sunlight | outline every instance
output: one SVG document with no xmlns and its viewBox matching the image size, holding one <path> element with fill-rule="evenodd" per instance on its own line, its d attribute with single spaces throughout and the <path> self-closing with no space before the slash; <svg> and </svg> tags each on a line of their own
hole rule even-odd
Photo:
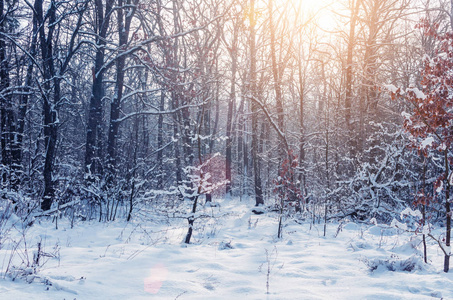
<svg viewBox="0 0 453 300">
<path fill-rule="evenodd" d="M 336 1 L 330 0 L 295 0 L 300 1 L 303 14 L 308 17 L 314 16 L 317 24 L 323 29 L 328 30 L 334 28 L 335 24 L 335 20 L 334 20 L 332 11 Z"/>
</svg>

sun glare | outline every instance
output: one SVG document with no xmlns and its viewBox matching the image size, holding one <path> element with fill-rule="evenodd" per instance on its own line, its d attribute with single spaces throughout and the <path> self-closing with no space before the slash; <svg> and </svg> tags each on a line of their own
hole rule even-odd
<svg viewBox="0 0 453 300">
<path fill-rule="evenodd" d="M 335 25 L 333 14 L 334 8 L 336 1 L 330 0 L 298 0 L 301 2 L 301 6 L 302 12 L 305 16 L 309 18 L 313 17 L 316 22 L 321 28 L 326 29 L 332 29 Z"/>
</svg>

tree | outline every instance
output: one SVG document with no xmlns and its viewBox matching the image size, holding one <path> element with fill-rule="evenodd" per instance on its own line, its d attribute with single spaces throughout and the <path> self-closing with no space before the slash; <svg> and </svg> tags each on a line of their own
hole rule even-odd
<svg viewBox="0 0 453 300">
<path fill-rule="evenodd" d="M 0 80 L 0 92 L 1 90 L 0 98 L 1 128 L 0 126 L 1 134 L 1 160 L 3 168 L 10 169 L 7 167 L 11 166 L 11 142 L 12 138 L 11 136 L 12 130 L 11 126 L 14 124 L 12 107 L 11 92 L 9 92 L 10 84 L 9 65 L 7 55 L 7 48 L 6 35 L 8 32 L 8 20 L 10 12 L 10 6 L 6 5 L 6 8 L 4 1 L 0 1 Z M 5 183 L 7 180 L 7 173 L 9 170 L 3 170 L 2 182 Z"/>
<path fill-rule="evenodd" d="M 110 118 L 107 149 L 108 155 L 108 160 L 107 164 L 110 178 L 109 179 L 110 183 L 114 176 L 116 168 L 117 144 L 120 122 L 119 122 L 121 103 L 123 99 L 124 82 L 126 61 L 127 56 L 124 53 L 127 49 L 129 41 L 129 35 L 132 19 L 133 18 L 138 0 L 130 1 L 132 0 L 126 0 L 124 4 L 122 0 L 118 0 L 117 17 L 117 28 L 119 44 L 118 47 L 118 56 L 116 60 L 116 78 L 114 98 L 113 99 L 110 106 Z"/>
<path fill-rule="evenodd" d="M 58 116 L 58 110 L 61 103 L 62 94 L 61 91 L 61 82 L 72 58 L 82 43 L 76 43 L 76 39 L 79 31 L 82 25 L 83 15 L 87 8 L 88 2 L 80 2 L 68 7 L 66 12 L 61 15 L 57 15 L 58 9 L 62 4 L 54 0 L 50 2 L 45 16 L 43 13 L 43 0 L 36 0 L 34 4 L 34 11 L 36 15 L 39 31 L 39 43 L 41 51 L 41 67 L 43 78 L 43 82 L 39 86 L 43 102 L 43 116 L 45 160 L 43 173 L 44 181 L 44 189 L 43 200 L 40 207 L 44 210 L 50 210 L 55 192 L 53 174 L 59 125 Z M 59 27 L 62 20 L 71 16 L 75 15 L 77 20 L 72 30 L 68 35 L 69 44 L 63 46 L 59 41 L 61 32 Z M 45 32 L 46 23 L 48 24 L 49 30 Z M 60 46 L 64 50 L 56 51 Z"/>
<path fill-rule="evenodd" d="M 282 89 L 282 82 L 285 69 L 291 56 L 291 47 L 286 47 L 280 45 L 279 57 L 277 57 L 277 36 L 276 38 L 278 22 L 274 22 L 274 15 L 276 15 L 273 5 L 274 5 L 274 1 L 270 0 L 268 6 L 269 16 L 270 46 L 272 70 L 273 85 L 275 93 L 275 98 L 277 117 L 277 122 L 279 130 L 284 133 L 285 131 L 284 108 L 284 97 Z M 285 148 L 283 147 L 284 143 L 281 136 L 279 136 L 280 143 L 279 152 L 279 159 L 283 160 L 285 156 Z M 279 32 L 279 37 L 282 44 L 285 36 L 290 44 L 293 37 L 292 37 L 285 34 L 285 32 Z M 286 17 L 283 13 L 280 17 Z M 286 53 L 282 49 L 287 48 Z"/>
<path fill-rule="evenodd" d="M 413 146 L 426 156 L 432 158 L 436 153 L 440 154 L 443 160 L 443 169 L 436 183 L 436 192 L 443 200 L 445 204 L 445 216 L 446 226 L 444 243 L 439 240 L 439 244 L 444 254 L 444 271 L 448 273 L 451 253 L 450 247 L 451 239 L 451 217 L 450 191 L 453 184 L 453 174 L 450 170 L 453 164 L 452 148 L 453 144 L 453 91 L 451 87 L 453 83 L 453 32 L 442 34 L 437 33 L 438 26 L 430 24 L 426 20 L 419 25 L 424 29 L 425 34 L 433 37 L 439 41 L 433 58 L 425 57 L 422 73 L 421 90 L 412 86 L 403 92 L 399 89 L 392 92 L 394 97 L 402 97 L 411 104 L 411 114 L 407 114 L 404 123 L 404 127 L 410 135 Z"/>
<path fill-rule="evenodd" d="M 363 56 L 361 60 L 361 83 L 359 91 L 359 132 L 357 149 L 362 153 L 367 152 L 367 139 L 372 134 L 370 126 L 369 128 L 370 121 L 379 121 L 380 116 L 377 104 L 381 104 L 383 97 L 381 97 L 376 86 L 380 84 L 385 73 L 384 69 L 387 59 L 392 56 L 386 54 L 389 45 L 392 45 L 395 39 L 395 33 L 396 24 L 407 11 L 410 1 L 404 0 L 360 0 L 362 9 L 361 13 L 359 17 L 364 27 L 362 34 L 364 48 L 362 48 Z M 371 140 L 371 146 L 377 142 L 375 140 Z"/>
<path fill-rule="evenodd" d="M 360 6 L 361 0 L 355 0 L 355 3 L 352 3 L 351 8 L 351 14 L 349 26 L 350 26 L 349 31 L 347 50 L 346 73 L 346 91 L 344 103 L 345 107 L 345 119 L 346 127 L 348 131 L 348 142 L 350 149 L 350 156 L 353 157 L 355 156 L 356 145 L 353 145 L 353 139 L 351 119 L 351 107 L 353 95 L 353 58 L 354 48 L 356 41 L 356 24 L 358 15 L 358 11 Z"/>
<path fill-rule="evenodd" d="M 239 32 L 241 23 L 240 16 L 236 11 L 230 18 L 232 34 L 232 39 L 230 43 L 225 36 L 225 29 L 222 33 L 222 39 L 226 47 L 231 60 L 231 79 L 228 106 L 228 111 L 226 129 L 226 158 L 225 168 L 227 184 L 226 185 L 226 193 L 231 195 L 232 179 L 232 166 L 233 158 L 232 160 L 233 140 L 233 113 L 236 102 L 236 93 L 238 60 L 238 46 Z M 226 24 L 227 27 L 229 24 Z"/>
<path fill-rule="evenodd" d="M 87 129 L 85 159 L 85 172 L 89 175 L 89 179 L 93 181 L 95 175 L 100 172 L 100 158 L 99 147 L 101 138 L 102 112 L 102 108 L 104 93 L 104 74 L 106 70 L 104 66 L 105 62 L 105 55 L 108 29 L 110 24 L 110 19 L 112 15 L 114 0 L 107 0 L 104 6 L 104 1 L 100 0 L 95 0 L 95 19 L 94 30 L 96 43 L 94 66 L 92 70 L 92 92 L 90 100 L 88 119 Z"/>
<path fill-rule="evenodd" d="M 250 27 L 250 80 L 249 95 L 251 103 L 252 111 L 252 158 L 254 178 L 255 202 L 256 206 L 264 204 L 261 177 L 261 169 L 260 158 L 258 154 L 259 139 L 258 134 L 258 116 L 259 106 L 256 100 L 258 99 L 257 82 L 257 62 L 256 39 L 256 20 L 257 18 L 255 10 L 255 0 L 250 0 L 250 7 L 249 17 Z"/>
</svg>

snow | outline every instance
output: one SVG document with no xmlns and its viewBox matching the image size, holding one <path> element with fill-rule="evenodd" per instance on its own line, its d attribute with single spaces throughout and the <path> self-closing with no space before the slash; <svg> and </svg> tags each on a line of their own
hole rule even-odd
<svg viewBox="0 0 453 300">
<path fill-rule="evenodd" d="M 404 217 L 405 216 L 412 216 L 417 217 L 421 219 L 422 218 L 422 214 L 418 209 L 416 210 L 412 210 L 411 208 L 407 207 L 401 212 L 400 217 L 402 220 Z"/>
<path fill-rule="evenodd" d="M 385 88 L 392 93 L 397 93 L 398 89 L 397 87 L 391 84 L 387 85 L 384 85 L 384 89 Z"/>
<path fill-rule="evenodd" d="M 418 88 L 412 87 L 414 88 L 410 88 L 406 89 L 406 93 L 409 92 L 413 92 L 418 99 L 422 99 L 422 100 L 426 99 L 426 95 L 420 90 Z"/>
<path fill-rule="evenodd" d="M 403 111 L 401 114 L 401 116 L 405 118 L 409 123 L 410 124 L 412 124 L 411 118 L 412 116 L 408 113 Z"/>
<path fill-rule="evenodd" d="M 35 250 L 37 242 L 41 241 L 43 251 L 54 256 L 45 258 L 46 262 L 34 274 L 32 269 L 16 271 L 16 281 L 4 276 L 0 277 L 0 299 L 230 299 L 415 299 L 452 298 L 453 275 L 442 273 L 443 254 L 435 243 L 428 240 L 429 264 L 424 264 L 421 255 L 421 238 L 398 229 L 370 224 L 342 223 L 328 223 L 326 237 L 322 236 L 322 223 L 313 225 L 307 220 L 299 224 L 287 220 L 282 240 L 277 240 L 277 214 L 270 212 L 255 216 L 251 211 L 254 207 L 252 200 L 229 199 L 219 201 L 221 205 L 217 207 L 202 207 L 216 218 L 195 221 L 193 244 L 187 245 L 181 243 L 187 230 L 187 220 L 175 219 L 164 223 L 162 218 L 150 212 L 147 220 L 136 220 L 130 223 L 120 221 L 108 223 L 88 222 L 77 222 L 72 230 L 69 222 L 63 219 L 59 220 L 58 231 L 51 221 L 36 222 L 25 234 L 30 258 Z M 5 242 L 0 250 L 1 272 L 5 271 L 12 250 Z M 18 241 L 22 234 L 18 223 L 4 237 L 4 241 Z M 269 270 L 269 295 L 265 288 Z M 26 257 L 23 246 L 19 257 Z"/>
<path fill-rule="evenodd" d="M 430 136 L 430 137 L 425 138 L 421 143 L 421 149 L 424 149 L 429 146 L 430 147 L 431 147 L 434 141 L 434 138 Z"/>
<path fill-rule="evenodd" d="M 440 183 L 438 187 L 436 189 L 436 193 L 441 193 L 443 190 L 443 181 L 440 181 Z"/>
</svg>

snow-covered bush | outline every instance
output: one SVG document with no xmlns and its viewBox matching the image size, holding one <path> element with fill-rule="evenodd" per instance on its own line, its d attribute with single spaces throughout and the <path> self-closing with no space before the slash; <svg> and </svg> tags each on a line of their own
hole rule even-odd
<svg viewBox="0 0 453 300">
<path fill-rule="evenodd" d="M 405 259 L 401 259 L 396 255 L 391 255 L 391 257 L 386 259 L 377 258 L 373 259 L 363 259 L 363 261 L 367 266 L 371 272 L 383 270 L 397 272 L 411 272 L 419 270 L 425 270 L 425 265 L 422 258 L 418 255 L 413 255 Z"/>
<path fill-rule="evenodd" d="M 374 133 L 369 139 L 380 141 L 372 144 L 365 152 L 364 157 L 360 158 L 361 162 L 356 172 L 351 178 L 339 181 L 338 188 L 334 190 L 331 194 L 340 199 L 336 203 L 340 212 L 339 216 L 349 216 L 362 221 L 374 218 L 382 222 L 390 222 L 394 215 L 393 211 L 400 211 L 407 206 L 407 199 L 412 198 L 411 191 L 413 184 L 419 177 L 416 163 L 419 158 L 415 155 L 407 151 L 406 147 L 408 142 L 402 129 L 394 128 L 394 125 L 386 124 L 373 124 L 376 128 Z"/>
</svg>

